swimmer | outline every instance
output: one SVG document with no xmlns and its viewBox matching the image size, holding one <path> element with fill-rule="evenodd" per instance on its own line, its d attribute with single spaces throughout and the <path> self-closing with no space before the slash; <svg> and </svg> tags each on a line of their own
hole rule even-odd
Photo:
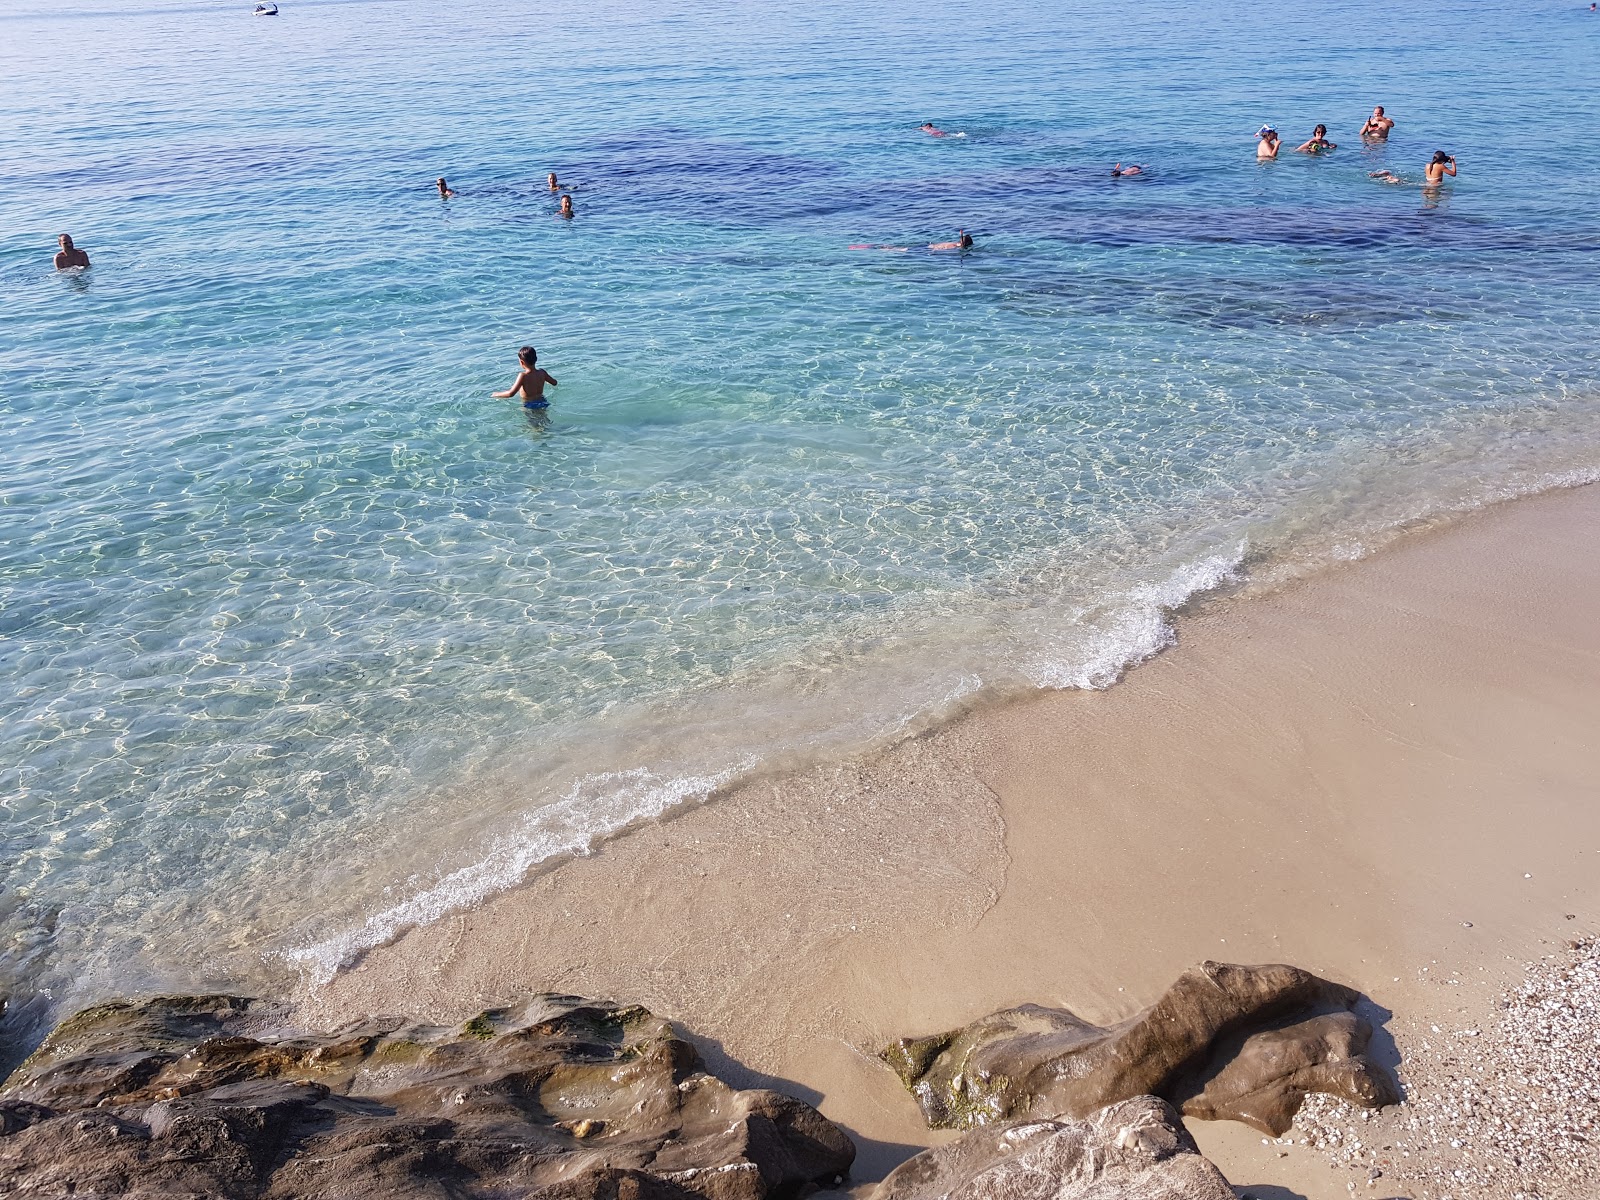
<svg viewBox="0 0 1600 1200">
<path fill-rule="evenodd" d="M 1431 161 L 1425 166 L 1425 187 L 1436 188 L 1440 186 L 1445 176 L 1455 177 L 1457 173 L 1456 159 L 1441 150 L 1436 151 Z"/>
<path fill-rule="evenodd" d="M 571 220 L 575 214 L 571 196 L 564 194 L 561 198 L 559 214 L 564 219 Z"/>
<path fill-rule="evenodd" d="M 959 235 L 957 240 L 938 243 L 929 244 L 928 249 L 932 251 L 957 250 L 967 250 L 972 248 L 974 244 L 972 236 L 963 229 L 958 231 Z"/>
<path fill-rule="evenodd" d="M 439 177 L 436 181 L 436 185 L 441 199 L 447 199 L 458 194 L 449 187 L 444 177 Z"/>
<path fill-rule="evenodd" d="M 1280 140 L 1278 132 L 1271 125 L 1264 125 L 1257 133 L 1258 142 L 1256 153 L 1258 160 L 1269 160 L 1276 159 L 1280 146 Z"/>
<path fill-rule="evenodd" d="M 494 398 L 511 398 L 520 392 L 523 397 L 523 406 L 530 409 L 548 407 L 548 401 L 543 394 L 545 385 L 557 386 L 557 380 L 547 372 L 537 366 L 537 352 L 533 346 L 523 346 L 517 351 L 521 370 L 512 387 L 506 391 L 493 393 Z"/>
<path fill-rule="evenodd" d="M 1313 155 L 1329 152 L 1337 148 L 1336 144 L 1328 140 L 1326 136 L 1327 130 L 1325 125 L 1318 124 L 1309 140 L 1296 148 L 1296 152 L 1306 153 Z"/>
<path fill-rule="evenodd" d="M 560 191 L 562 185 L 559 184 L 557 174 L 553 171 L 548 173 L 547 180 L 548 190 L 552 192 Z"/>
<path fill-rule="evenodd" d="M 85 251 L 75 246 L 71 235 L 63 233 L 57 238 L 60 249 L 54 257 L 54 265 L 56 270 L 85 269 L 91 266 L 89 258 Z"/>
<path fill-rule="evenodd" d="M 930 122 L 927 122 L 920 126 L 920 131 L 934 137 L 944 137 L 949 136 L 947 132 L 940 129 Z"/>
<path fill-rule="evenodd" d="M 1144 172 L 1145 167 L 1138 165 L 1134 165 L 1124 168 L 1120 162 L 1117 162 L 1110 172 L 1112 177 L 1123 177 L 1139 175 Z"/>
<path fill-rule="evenodd" d="M 1404 184 L 1406 181 L 1388 169 L 1383 169 L 1369 172 L 1369 177 L 1386 184 L 1397 185 Z"/>
<path fill-rule="evenodd" d="M 1385 115 L 1385 109 L 1381 106 L 1376 106 L 1372 114 L 1364 124 L 1359 134 L 1363 139 L 1376 140 L 1385 140 L 1396 123 Z"/>
</svg>

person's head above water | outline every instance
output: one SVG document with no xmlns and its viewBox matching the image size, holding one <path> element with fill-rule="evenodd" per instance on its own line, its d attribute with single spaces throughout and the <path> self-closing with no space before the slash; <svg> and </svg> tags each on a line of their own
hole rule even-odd
<svg viewBox="0 0 1600 1200">
<path fill-rule="evenodd" d="M 1374 118 L 1382 118 L 1386 114 L 1383 106 L 1379 105 L 1374 107 L 1373 114 Z"/>
<path fill-rule="evenodd" d="M 1275 128 L 1269 125 L 1263 125 L 1257 132 L 1258 139 L 1265 138 L 1276 139 L 1278 134 Z"/>
<path fill-rule="evenodd" d="M 559 186 L 557 175 L 554 171 L 548 173 L 547 178 L 548 188 L 553 191 L 557 190 Z"/>
<path fill-rule="evenodd" d="M 561 197 L 560 210 L 561 215 L 568 217 L 573 216 L 573 203 L 570 195 L 564 195 Z"/>
<path fill-rule="evenodd" d="M 1451 156 L 1441 150 L 1436 150 L 1431 161 L 1434 164 L 1442 164 L 1451 161 Z"/>
<path fill-rule="evenodd" d="M 531 346 L 522 346 L 518 351 L 519 361 L 523 367 L 531 370 L 537 366 L 537 350 Z"/>
<path fill-rule="evenodd" d="M 973 238 L 963 229 L 959 231 L 958 243 L 961 249 L 966 249 L 970 248 L 974 245 Z"/>
<path fill-rule="evenodd" d="M 74 243 L 70 234 L 63 233 L 58 236 L 58 243 L 61 249 L 66 251 L 70 251 L 74 249 Z"/>
<path fill-rule="evenodd" d="M 1318 124 L 1315 128 L 1313 134 L 1314 139 L 1325 138 L 1327 131 L 1327 127 L 1323 124 Z"/>
</svg>

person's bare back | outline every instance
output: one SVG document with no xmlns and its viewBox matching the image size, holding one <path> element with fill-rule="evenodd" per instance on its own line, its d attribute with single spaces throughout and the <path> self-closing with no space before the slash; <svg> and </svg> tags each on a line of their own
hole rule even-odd
<svg viewBox="0 0 1600 1200">
<path fill-rule="evenodd" d="M 558 381 L 550 374 L 537 366 L 537 352 L 532 346 L 523 346 L 518 353 L 521 370 L 514 384 L 507 391 L 493 393 L 494 398 L 512 398 L 521 392 L 524 408 L 539 408 L 547 406 L 548 402 L 543 395 L 545 386 L 558 386 Z"/>
</svg>

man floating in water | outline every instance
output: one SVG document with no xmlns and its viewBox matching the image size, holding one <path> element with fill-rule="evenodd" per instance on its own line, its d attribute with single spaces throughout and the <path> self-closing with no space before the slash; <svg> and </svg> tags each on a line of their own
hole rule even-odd
<svg viewBox="0 0 1600 1200">
<path fill-rule="evenodd" d="M 60 249 L 54 257 L 54 265 L 56 270 L 79 269 L 88 269 L 91 264 L 87 253 L 74 245 L 71 235 L 63 233 L 58 238 Z"/>
<path fill-rule="evenodd" d="M 572 198 L 569 194 L 564 194 L 561 198 L 559 214 L 564 219 L 571 220 L 575 215 Z"/>
<path fill-rule="evenodd" d="M 1135 176 L 1143 174 L 1146 169 L 1143 165 L 1136 165 L 1125 167 L 1118 161 L 1111 170 L 1110 175 L 1115 178 Z"/>
<path fill-rule="evenodd" d="M 1438 189 L 1447 175 L 1452 177 L 1456 176 L 1456 162 L 1454 158 L 1443 151 L 1436 151 L 1431 161 L 1425 166 L 1423 187 L 1427 189 Z M 1369 172 L 1369 177 L 1386 184 L 1405 184 L 1407 180 L 1387 169 Z"/>
<path fill-rule="evenodd" d="M 934 137 L 945 137 L 950 135 L 947 132 L 940 129 L 930 122 L 926 122 L 920 126 L 920 131 Z"/>
<path fill-rule="evenodd" d="M 1394 126 L 1394 121 L 1386 116 L 1383 106 L 1377 106 L 1364 124 L 1360 132 L 1361 138 L 1369 140 L 1385 140 Z"/>
<path fill-rule="evenodd" d="M 520 392 L 523 397 L 523 407 L 529 409 L 538 409 L 548 407 L 548 401 L 543 394 L 545 385 L 558 386 L 557 380 L 546 371 L 537 366 L 537 352 L 533 346 L 522 346 L 518 352 L 520 371 L 515 383 L 506 391 L 493 393 L 493 398 L 512 398 Z"/>
<path fill-rule="evenodd" d="M 958 233 L 958 238 L 954 240 L 930 244 L 926 247 L 931 251 L 957 250 L 964 251 L 974 248 L 974 239 L 962 228 Z M 848 246 L 849 250 L 874 250 L 899 253 L 908 253 L 912 247 L 901 245 L 859 243 Z"/>
</svg>

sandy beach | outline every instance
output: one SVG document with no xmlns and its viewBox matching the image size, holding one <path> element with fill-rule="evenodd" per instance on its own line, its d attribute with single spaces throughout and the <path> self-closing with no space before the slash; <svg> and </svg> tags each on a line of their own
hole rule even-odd
<svg viewBox="0 0 1600 1200">
<path fill-rule="evenodd" d="M 638 1001 L 681 1024 L 717 1068 L 809 1099 L 859 1141 L 856 1183 L 868 1183 L 938 1139 L 875 1052 L 893 1038 L 954 1027 L 990 1010 L 1025 1001 L 1065 1006 L 1099 1023 L 1131 1015 L 1197 961 L 1289 962 L 1360 989 L 1390 1015 L 1381 1039 L 1414 1098 L 1431 1085 L 1422 1044 L 1434 1027 L 1490 1030 L 1497 996 L 1532 962 L 1600 928 L 1600 557 L 1600 488 L 1590 487 L 1504 504 L 1257 597 L 1211 602 L 1179 618 L 1180 643 L 1103 692 L 1053 692 L 977 708 L 946 726 L 863 761 L 762 778 L 539 874 L 473 911 L 409 932 L 298 1000 L 304 1020 L 322 1025 L 377 1011 L 451 1020 L 546 989 Z M 1450 1195 L 1409 1156 L 1372 1177 L 1369 1165 L 1332 1166 L 1322 1150 L 1268 1143 L 1244 1127 L 1190 1123 L 1199 1143 L 1236 1185 L 1257 1198 Z M 1541 1196 L 1581 1195 L 1577 1183 L 1553 1181 Z"/>
</svg>

